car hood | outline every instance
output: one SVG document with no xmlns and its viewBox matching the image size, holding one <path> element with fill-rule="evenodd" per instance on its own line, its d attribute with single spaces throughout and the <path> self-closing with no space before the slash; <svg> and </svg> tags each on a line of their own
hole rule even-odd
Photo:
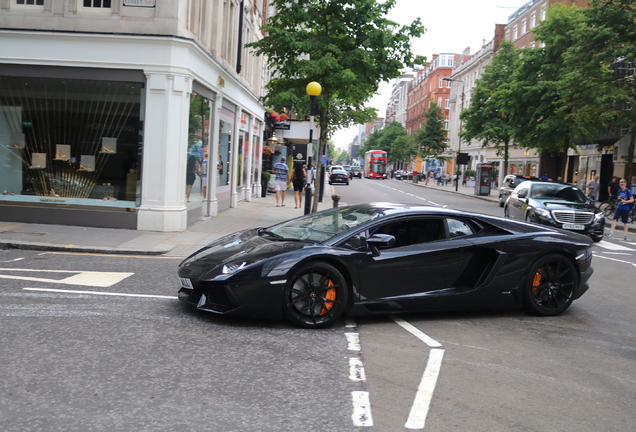
<svg viewBox="0 0 636 432">
<path fill-rule="evenodd" d="M 539 200 L 535 200 L 542 206 L 543 206 L 548 210 L 569 210 L 590 211 L 595 212 L 593 211 L 597 210 L 595 206 L 590 204 L 584 203 L 585 204 L 568 202 L 559 201 Z"/>
<path fill-rule="evenodd" d="M 214 274 L 221 274 L 223 265 L 240 262 L 245 262 L 249 264 L 253 264 L 281 254 L 310 246 L 314 243 L 294 241 L 277 240 L 264 236 L 259 236 L 259 229 L 252 229 L 233 234 L 219 239 L 185 259 L 180 265 L 180 275 L 189 277 L 200 276 L 205 273 Z"/>
</svg>

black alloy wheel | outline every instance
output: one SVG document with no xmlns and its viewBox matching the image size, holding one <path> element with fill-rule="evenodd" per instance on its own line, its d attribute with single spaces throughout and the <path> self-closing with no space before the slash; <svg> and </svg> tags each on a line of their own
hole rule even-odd
<svg viewBox="0 0 636 432">
<path fill-rule="evenodd" d="M 510 215 L 508 206 L 507 205 L 504 209 L 504 217 L 509 218 L 510 218 Z"/>
<path fill-rule="evenodd" d="M 286 319 L 295 325 L 306 328 L 323 328 L 332 324 L 342 316 L 347 306 L 349 294 L 345 279 L 336 268 L 325 262 L 316 261 L 303 264 L 290 278 L 286 284 L 283 301 L 283 311 Z"/>
<path fill-rule="evenodd" d="M 542 316 L 555 316 L 566 310 L 573 301 L 574 292 L 578 285 L 578 275 L 574 264 L 564 256 L 557 254 L 548 254 L 537 261 L 529 274 L 523 291 L 524 303 L 524 308 L 531 313 Z"/>
</svg>

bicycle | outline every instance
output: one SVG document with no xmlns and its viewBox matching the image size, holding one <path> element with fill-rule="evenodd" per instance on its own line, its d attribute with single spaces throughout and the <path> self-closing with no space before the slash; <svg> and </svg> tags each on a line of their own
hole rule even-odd
<svg viewBox="0 0 636 432">
<path fill-rule="evenodd" d="M 603 212 L 606 217 L 612 217 L 615 213 L 616 208 L 618 201 L 617 197 L 610 197 L 609 200 L 599 203 L 598 208 Z"/>
</svg>

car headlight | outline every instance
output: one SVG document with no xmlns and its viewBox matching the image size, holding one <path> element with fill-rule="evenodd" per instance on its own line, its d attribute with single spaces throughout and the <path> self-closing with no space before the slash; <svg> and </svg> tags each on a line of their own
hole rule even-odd
<svg viewBox="0 0 636 432">
<path fill-rule="evenodd" d="M 594 219 L 596 221 L 601 220 L 605 218 L 605 215 L 601 212 L 597 212 L 596 214 L 595 212 Z"/>
<path fill-rule="evenodd" d="M 241 261 L 243 262 L 235 262 L 223 265 L 222 274 L 229 274 L 234 273 L 240 270 L 250 263 L 246 261 Z"/>
<path fill-rule="evenodd" d="M 546 218 L 550 218 L 551 217 L 550 212 L 544 209 L 535 208 L 534 210 L 536 214 L 537 214 L 542 217 Z"/>
</svg>

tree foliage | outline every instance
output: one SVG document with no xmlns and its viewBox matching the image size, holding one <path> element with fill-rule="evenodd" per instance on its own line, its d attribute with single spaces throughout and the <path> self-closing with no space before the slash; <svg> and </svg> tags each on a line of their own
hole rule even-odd
<svg viewBox="0 0 636 432">
<path fill-rule="evenodd" d="M 515 131 L 515 122 L 512 116 L 512 110 L 510 104 L 514 97 L 512 86 L 513 82 L 513 75 L 516 70 L 519 60 L 519 54 L 510 41 L 504 41 L 501 48 L 490 64 L 486 67 L 483 74 L 476 84 L 471 97 L 470 106 L 461 113 L 460 117 L 463 122 L 463 129 L 459 134 L 464 140 L 479 139 L 483 141 L 483 147 L 493 144 L 499 154 L 504 157 L 503 171 L 507 173 L 508 167 L 509 147 Z"/>
<path fill-rule="evenodd" d="M 441 155 L 447 147 L 448 138 L 444 122 L 444 115 L 442 110 L 438 105 L 433 102 L 430 106 L 426 113 L 426 120 L 422 124 L 423 127 L 417 130 L 414 135 L 414 142 L 418 148 L 417 155 L 425 159 L 436 159 L 442 161 L 449 159 Z"/>
<path fill-rule="evenodd" d="M 636 121 L 636 81 L 634 77 L 634 65 L 636 61 L 636 0 L 591 0 L 589 9 L 581 10 L 582 23 L 573 30 L 573 44 L 563 53 L 565 74 L 559 85 L 564 102 L 571 111 L 569 118 L 573 122 L 596 125 L 600 127 L 627 127 L 632 130 L 628 153 L 628 161 L 633 160 L 636 135 L 635 131 Z M 632 174 L 632 163 L 627 163 L 625 177 L 629 178 Z"/>
<path fill-rule="evenodd" d="M 402 69 L 415 63 L 422 63 L 422 58 L 414 56 L 411 51 L 411 38 L 420 36 L 425 32 L 418 17 L 411 25 L 401 26 L 385 17 L 395 4 L 396 0 L 273 0 L 269 4 L 277 9 L 277 13 L 269 18 L 264 28 L 267 36 L 247 46 L 255 49 L 256 54 L 265 56 L 274 76 L 266 85 L 267 94 L 263 99 L 264 104 L 274 108 L 292 106 L 299 112 L 304 108 L 308 111 L 309 99 L 306 94 L 306 84 L 316 80 L 322 87 L 322 94 L 316 98 L 320 109 L 320 143 L 335 130 L 355 124 L 367 123 L 376 117 L 375 109 L 365 107 L 365 103 L 376 93 L 380 82 L 388 81 L 399 76 Z M 317 200 L 314 200 L 313 211 L 317 210 Z"/>
<path fill-rule="evenodd" d="M 370 150 L 382 150 L 386 151 L 389 162 L 408 161 L 418 153 L 413 138 L 407 134 L 405 128 L 401 123 L 395 121 L 390 123 L 383 128 L 375 131 L 369 136 L 360 150 L 359 154 L 362 158 L 366 152 Z"/>
</svg>

